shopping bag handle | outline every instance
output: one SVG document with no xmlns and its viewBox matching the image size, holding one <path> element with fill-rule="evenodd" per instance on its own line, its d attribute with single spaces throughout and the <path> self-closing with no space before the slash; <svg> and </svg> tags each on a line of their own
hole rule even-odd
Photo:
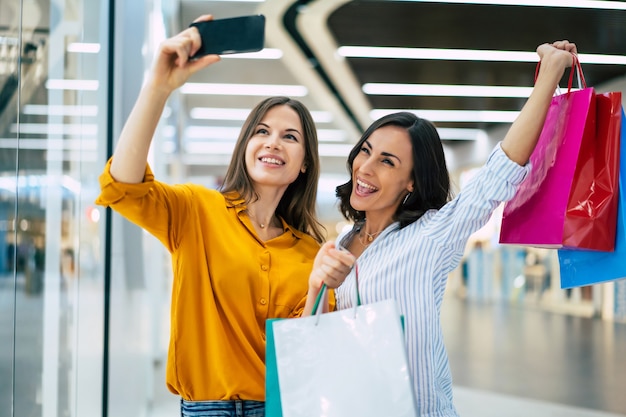
<svg viewBox="0 0 626 417">
<path fill-rule="evenodd" d="M 570 93 L 573 83 L 573 76 L 575 72 L 577 74 L 578 88 L 582 89 L 587 87 L 580 62 L 576 54 L 572 54 L 572 64 L 570 73 L 568 81 L 568 88 L 567 92 Z M 539 61 L 536 66 L 534 81 L 536 82 L 538 75 L 541 63 L 541 61 Z"/>
</svg>

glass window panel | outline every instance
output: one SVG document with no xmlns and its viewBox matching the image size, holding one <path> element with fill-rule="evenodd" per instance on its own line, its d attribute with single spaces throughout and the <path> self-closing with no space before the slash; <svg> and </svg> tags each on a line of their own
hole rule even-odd
<svg viewBox="0 0 626 417">
<path fill-rule="evenodd" d="M 15 122 L 18 106 L 17 99 L 19 43 L 19 0 L 0 0 L 0 72 L 0 382 L 0 417 L 9 417 L 12 413 L 15 388 L 14 384 L 16 351 L 15 347 L 16 272 L 17 268 L 16 235 L 15 229 L 17 154 L 17 132 L 11 132 L 9 126 Z"/>
<path fill-rule="evenodd" d="M 92 204 L 98 191 L 97 177 L 106 155 L 107 129 L 107 57 L 106 46 L 108 23 L 108 3 L 97 0 L 58 0 L 47 2 L 0 0 L 2 11 L 0 19 L 1 36 L 0 67 L 2 74 L 2 103 L 9 103 L 0 110 L 0 215 L 0 247 L 2 254 L 0 265 L 0 367 L 3 384 L 0 396 L 0 416 L 57 416 L 102 415 L 102 383 L 104 303 L 103 211 Z"/>
<path fill-rule="evenodd" d="M 121 417 L 143 415 L 150 415 L 150 409 L 155 393 L 155 380 L 162 392 L 165 382 L 163 375 L 156 376 L 158 362 L 163 359 L 165 348 L 156 339 L 159 334 L 159 328 L 165 317 L 160 313 L 168 311 L 169 296 L 163 297 L 165 279 L 168 278 L 169 258 L 155 238 L 149 235 L 114 212 L 112 218 L 112 234 L 110 312 L 109 415 Z M 115 81 L 113 110 L 116 123 L 114 138 L 118 137 L 122 126 L 134 104 L 142 84 L 144 69 L 152 60 L 151 54 L 146 51 L 146 43 L 150 2 L 121 2 L 116 4 L 118 16 L 115 26 L 116 50 Z M 164 259 L 166 268 L 159 269 Z M 154 17 L 157 24 L 160 18 Z"/>
</svg>

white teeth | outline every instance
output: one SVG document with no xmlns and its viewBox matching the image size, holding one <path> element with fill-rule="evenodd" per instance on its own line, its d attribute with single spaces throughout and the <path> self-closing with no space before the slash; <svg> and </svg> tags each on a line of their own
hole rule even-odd
<svg viewBox="0 0 626 417">
<path fill-rule="evenodd" d="M 358 186 L 366 188 L 370 190 L 375 191 L 377 190 L 377 188 L 363 182 L 357 179 L 357 181 L 356 181 Z"/>
<path fill-rule="evenodd" d="M 281 161 L 274 158 L 270 158 L 264 157 L 266 158 L 261 158 L 261 160 L 262 162 L 269 163 L 277 165 L 282 165 L 285 163 Z"/>
</svg>

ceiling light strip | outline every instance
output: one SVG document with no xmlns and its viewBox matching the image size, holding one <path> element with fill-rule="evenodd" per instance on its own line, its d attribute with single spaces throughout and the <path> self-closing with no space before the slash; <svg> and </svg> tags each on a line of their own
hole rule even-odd
<svg viewBox="0 0 626 417">
<path fill-rule="evenodd" d="M 77 42 L 68 44 L 67 48 L 67 52 L 80 53 L 88 53 L 95 54 L 99 52 L 101 47 L 99 43 L 82 43 Z"/>
<path fill-rule="evenodd" d="M 414 96 L 435 96 L 458 97 L 493 97 L 516 98 L 527 98 L 532 91 L 532 87 L 497 86 L 451 85 L 408 84 L 378 83 L 367 83 L 362 86 L 362 90 L 365 94 L 372 95 L 391 95 Z"/>
<path fill-rule="evenodd" d="M 581 64 L 598 64 L 621 65 L 626 65 L 626 56 L 605 55 L 599 54 L 578 54 L 579 60 Z"/>
<path fill-rule="evenodd" d="M 238 108 L 217 108 L 195 107 L 190 110 L 190 116 L 192 119 L 209 120 L 233 120 L 242 121 L 246 119 L 250 112 L 250 109 Z"/>
<path fill-rule="evenodd" d="M 519 113 L 518 111 L 489 111 L 459 110 L 420 110 L 398 109 L 375 109 L 370 112 L 370 117 L 374 120 L 389 114 L 404 111 L 410 112 L 422 118 L 435 122 L 457 122 L 488 123 L 511 123 L 515 120 Z"/>
<path fill-rule="evenodd" d="M 398 59 L 443 60 L 513 62 L 537 62 L 538 58 L 536 52 L 489 50 L 453 49 L 421 48 L 389 47 L 355 46 L 342 46 L 337 49 L 337 53 L 341 56 L 348 58 L 365 58 Z M 626 65 L 626 56 L 595 54 L 578 54 L 580 62 L 586 64 L 597 64 Z"/>
<path fill-rule="evenodd" d="M 22 110 L 22 114 L 29 115 L 65 116 L 97 116 L 98 112 L 98 107 L 94 105 L 48 105 L 26 104 Z"/>
<path fill-rule="evenodd" d="M 199 107 L 195 107 L 190 110 L 190 116 L 192 119 L 207 120 L 225 120 L 244 121 L 250 113 L 250 109 L 246 108 L 221 108 Z M 331 112 L 325 111 L 310 111 L 311 115 L 316 123 L 329 123 L 333 121 L 333 116 Z"/>
<path fill-rule="evenodd" d="M 485 131 L 481 129 L 454 128 L 453 128 L 436 128 L 441 140 L 477 140 L 481 137 L 485 136 Z"/>
<path fill-rule="evenodd" d="M 239 84 L 217 83 L 186 83 L 181 88 L 181 93 L 186 94 L 226 95 L 257 96 L 277 96 L 281 95 L 293 97 L 302 97 L 307 95 L 308 91 L 306 87 L 301 85 L 277 85 L 255 84 Z"/>
<path fill-rule="evenodd" d="M 0 138 L 0 149 L 21 149 L 36 150 L 59 149 L 73 151 L 93 151 L 98 149 L 98 142 L 96 138 L 90 139 L 86 138 L 74 139 L 54 139 L 50 138 L 42 139 L 35 139 L 31 138 L 18 140 L 10 138 Z"/>
<path fill-rule="evenodd" d="M 445 1 L 427 0 L 399 0 L 410 2 L 422 3 L 467 4 L 496 5 L 503 6 L 509 5 L 512 6 L 530 6 L 549 7 L 572 8 L 596 9 L 605 10 L 626 10 L 626 3 L 617 1 L 585 0 L 527 0 L 523 1 L 513 0 L 449 0 Z"/>
<path fill-rule="evenodd" d="M 98 132 L 98 124 L 71 124 L 41 123 L 20 123 L 19 125 L 16 123 L 10 126 L 10 133 L 29 134 L 56 135 L 63 135 L 96 136 Z"/>
<path fill-rule="evenodd" d="M 216 126 L 198 126 L 194 125 L 185 128 L 184 135 L 185 139 L 192 140 L 221 140 L 234 142 L 239 136 L 241 129 L 238 127 Z M 346 141 L 346 132 L 338 129 L 318 129 L 317 132 L 319 141 L 336 142 Z M 170 129 L 166 129 L 162 135 L 169 137 L 173 136 L 173 131 Z"/>
<path fill-rule="evenodd" d="M 238 127 L 210 126 L 188 126 L 184 132 L 184 137 L 188 139 L 207 139 L 230 140 L 234 142 L 238 137 L 241 129 Z"/>
<path fill-rule="evenodd" d="M 337 51 L 340 56 L 352 58 L 376 58 L 399 59 L 443 60 L 500 61 L 531 62 L 537 62 L 537 54 L 533 52 L 509 51 L 487 50 L 455 49 L 421 48 L 391 47 L 353 46 L 340 46 Z"/>
<path fill-rule="evenodd" d="M 45 84 L 46 88 L 50 90 L 75 90 L 90 91 L 94 91 L 98 90 L 99 84 L 98 80 L 82 80 L 60 79 L 48 79 Z"/>
</svg>

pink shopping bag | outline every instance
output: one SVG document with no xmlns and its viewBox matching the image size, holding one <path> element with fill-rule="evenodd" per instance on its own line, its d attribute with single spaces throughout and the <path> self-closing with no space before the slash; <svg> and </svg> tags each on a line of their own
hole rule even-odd
<svg viewBox="0 0 626 417">
<path fill-rule="evenodd" d="M 570 247 L 565 240 L 565 233 L 568 209 L 575 206 L 576 202 L 570 198 L 574 183 L 577 165 L 583 151 L 592 149 L 596 134 L 596 96 L 593 88 L 586 87 L 576 91 L 571 91 L 573 75 L 579 64 L 575 58 L 570 75 L 567 92 L 553 97 L 538 143 L 530 158 L 531 168 L 529 176 L 519 188 L 516 194 L 504 207 L 500 233 L 500 243 L 552 248 Z M 598 249 L 592 246 L 587 249 Z"/>
</svg>

